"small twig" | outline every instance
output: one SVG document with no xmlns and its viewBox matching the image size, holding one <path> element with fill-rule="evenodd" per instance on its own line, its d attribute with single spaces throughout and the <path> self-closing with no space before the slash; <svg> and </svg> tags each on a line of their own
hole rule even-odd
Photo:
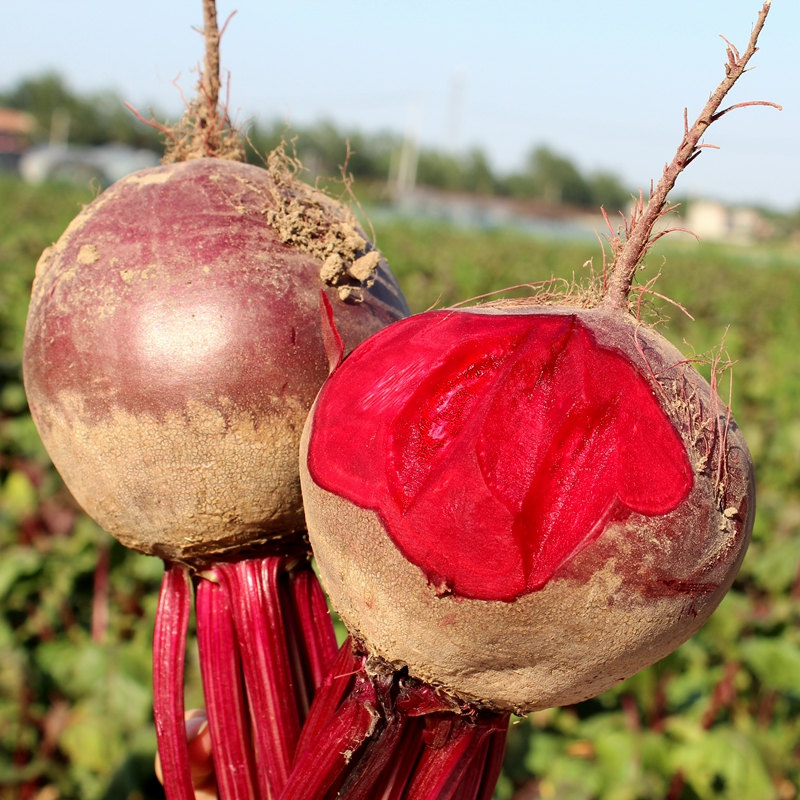
<svg viewBox="0 0 800 800">
<path fill-rule="evenodd" d="M 203 0 L 204 22 L 203 34 L 205 41 L 205 51 L 204 68 L 202 78 L 203 89 L 209 106 L 209 111 L 216 111 L 218 105 L 220 86 L 220 33 L 217 22 L 216 5 L 214 0 Z"/>
<path fill-rule="evenodd" d="M 166 137 L 177 142 L 177 138 L 170 128 L 160 123 L 153 119 L 147 119 L 131 104 L 125 101 L 124 106 L 141 122 L 153 128 Z"/>
<path fill-rule="evenodd" d="M 635 274 L 644 256 L 659 236 L 653 238 L 652 233 L 657 220 L 669 210 L 665 206 L 667 196 L 674 186 L 679 175 L 703 150 L 713 146 L 699 143 L 701 138 L 709 126 L 729 111 L 746 106 L 761 105 L 782 109 L 779 105 L 765 101 L 753 101 L 734 105 L 719 111 L 723 100 L 746 69 L 748 62 L 757 50 L 757 42 L 771 5 L 771 0 L 766 0 L 758 16 L 745 51 L 740 55 L 738 50 L 725 38 L 727 58 L 725 66 L 725 77 L 712 94 L 691 128 L 684 111 L 684 137 L 672 161 L 665 167 L 661 178 L 655 188 L 651 190 L 648 203 L 644 208 L 641 199 L 634 210 L 626 227 L 624 245 L 616 235 L 611 245 L 615 256 L 603 305 L 625 310 Z"/>
</svg>

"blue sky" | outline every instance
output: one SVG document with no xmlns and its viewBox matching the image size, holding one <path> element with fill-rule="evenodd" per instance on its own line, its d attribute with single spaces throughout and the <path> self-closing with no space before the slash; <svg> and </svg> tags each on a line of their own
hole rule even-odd
<svg viewBox="0 0 800 800">
<path fill-rule="evenodd" d="M 358 2 L 354 0 L 272 3 L 261 0 L 217 0 L 220 22 L 235 10 L 222 44 L 223 69 L 231 74 L 231 108 L 237 120 L 283 120 L 301 126 L 324 118 L 350 130 L 412 132 L 426 145 L 459 151 L 478 145 L 499 172 L 519 168 L 533 145 L 544 144 L 572 159 L 583 171 L 612 171 L 633 189 L 646 189 L 672 156 L 682 134 L 684 107 L 692 120 L 722 76 L 726 50 L 721 33 L 743 50 L 762 0 L 672 0 L 668 3 L 637 0 L 544 2 L 540 0 Z M 201 0 L 27 0 L 9 5 L 0 32 L 0 89 L 10 89 L 20 79 L 56 69 L 77 92 L 111 89 L 144 111 L 151 104 L 162 113 L 180 115 L 181 101 L 173 80 L 191 95 L 202 54 Z M 679 180 L 676 193 L 766 204 L 785 211 L 800 208 L 800 68 L 797 54 L 800 13 L 799 0 L 775 0 L 751 72 L 742 78 L 730 101 L 772 100 L 785 106 L 782 112 L 756 107 L 736 111 L 712 127 L 705 141 L 722 149 L 706 151 Z"/>
</svg>

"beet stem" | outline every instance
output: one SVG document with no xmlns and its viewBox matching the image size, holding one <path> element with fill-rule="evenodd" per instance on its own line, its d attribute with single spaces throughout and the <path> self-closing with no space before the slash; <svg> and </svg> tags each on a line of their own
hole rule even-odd
<svg viewBox="0 0 800 800">
<path fill-rule="evenodd" d="M 320 687 L 337 657 L 338 647 L 335 632 L 325 596 L 318 579 L 310 564 L 292 573 L 290 585 L 302 635 L 302 640 L 305 644 L 306 657 L 312 685 L 314 692 Z"/>
<path fill-rule="evenodd" d="M 451 800 L 469 766 L 470 752 L 478 740 L 480 732 L 477 726 L 470 720 L 450 714 L 436 714 L 435 718 L 429 717 L 427 734 L 431 736 L 435 744 L 425 746 L 405 796 L 406 800 Z M 445 737 L 444 742 L 438 741 L 441 736 Z"/>
<path fill-rule="evenodd" d="M 357 675 L 353 690 L 321 732 L 315 746 L 306 747 L 295 764 L 289 780 L 285 785 L 281 800 L 323 800 L 330 789 L 341 781 L 351 761 L 367 739 L 374 734 L 380 715 L 376 708 L 377 696 L 371 680 L 362 672 Z"/>
<path fill-rule="evenodd" d="M 398 714 L 391 718 L 381 741 L 368 743 L 369 755 L 360 771 L 349 778 L 343 787 L 341 796 L 347 800 L 401 800 L 411 779 L 423 748 L 424 720 L 403 714 Z"/>
<path fill-rule="evenodd" d="M 197 632 L 201 671 L 215 767 L 215 773 L 220 800 L 257 800 L 259 796 L 252 749 L 247 705 L 242 682 L 240 653 L 235 635 L 229 602 L 223 585 L 207 579 L 201 579 L 197 587 L 196 600 Z"/>
<path fill-rule="evenodd" d="M 167 563 L 163 577 L 155 620 L 153 651 L 154 718 L 166 800 L 194 800 L 195 794 L 191 778 L 189 752 L 184 719 L 184 671 L 186 640 L 191 607 L 191 585 L 186 568 L 181 565 Z"/>
<path fill-rule="evenodd" d="M 267 798 L 279 796 L 287 779 L 300 732 L 300 722 L 296 699 L 296 689 L 286 640 L 278 586 L 279 575 L 284 571 L 285 558 L 281 557 L 266 557 L 262 559 L 220 564 L 217 568 L 226 586 L 240 649 L 246 689 L 248 696 L 261 792 Z"/>
<path fill-rule="evenodd" d="M 487 734 L 488 744 L 488 753 L 485 760 L 482 771 L 480 790 L 475 796 L 475 800 L 491 800 L 502 770 L 509 727 L 509 714 L 493 716 L 492 723 L 494 729 Z"/>
<path fill-rule="evenodd" d="M 403 724 L 406 720 L 394 716 L 388 720 L 377 734 L 368 741 L 357 759 L 349 769 L 338 792 L 338 796 L 350 800 L 375 800 L 379 797 L 385 797 L 393 784 L 394 773 L 404 765 L 403 753 L 400 748 L 404 734 L 408 726 Z"/>
<path fill-rule="evenodd" d="M 493 714 L 478 721 L 483 730 L 476 751 L 471 755 L 468 767 L 456 791 L 451 800 L 491 800 L 502 769 L 508 730 L 509 716 L 505 714 Z"/>
<path fill-rule="evenodd" d="M 369 664 L 365 655 L 356 652 L 348 639 L 342 647 L 335 662 L 315 698 L 301 735 L 291 775 L 283 797 L 335 797 L 350 800 L 490 800 L 500 774 L 509 715 L 464 709 L 453 700 L 432 687 Z"/>
<path fill-rule="evenodd" d="M 305 721 L 296 750 L 294 764 L 302 757 L 306 750 L 316 750 L 326 727 L 331 723 L 344 699 L 352 690 L 355 676 L 363 664 L 353 653 L 351 641 L 348 637 L 341 647 L 323 682 L 319 687 L 312 703 L 309 714 Z"/>
</svg>

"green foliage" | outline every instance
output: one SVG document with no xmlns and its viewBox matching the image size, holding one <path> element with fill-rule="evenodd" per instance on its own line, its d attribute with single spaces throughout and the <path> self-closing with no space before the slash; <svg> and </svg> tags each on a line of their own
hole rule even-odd
<svg viewBox="0 0 800 800">
<path fill-rule="evenodd" d="M 52 72 L 38 77 L 23 80 L 14 88 L 0 94 L 0 105 L 25 111 L 32 115 L 36 121 L 35 140 L 47 140 L 52 125 L 65 125 L 71 142 L 78 144 L 97 145 L 112 141 L 128 144 L 132 146 L 160 150 L 160 138 L 155 129 L 137 120 L 113 92 L 106 92 L 87 97 L 81 97 L 73 93 L 60 76 Z"/>
<path fill-rule="evenodd" d="M 453 154 L 414 145 L 416 182 L 421 185 L 449 191 L 487 195 L 502 194 L 554 204 L 566 204 L 592 208 L 604 206 L 612 213 L 627 206 L 631 195 L 613 175 L 583 176 L 571 160 L 543 146 L 535 148 L 521 173 L 502 177 L 494 173 L 485 152 L 475 147 L 465 153 Z M 37 122 L 34 139 L 45 140 L 54 124 L 66 124 L 70 143 L 94 145 L 115 141 L 160 152 L 164 146 L 161 134 L 135 117 L 114 93 L 107 92 L 88 97 L 77 96 L 57 74 L 50 73 L 24 80 L 10 90 L 0 93 L 0 105 L 27 111 Z M 324 120 L 302 129 L 289 130 L 281 121 L 265 125 L 250 125 L 245 132 L 248 143 L 248 159 L 254 163 L 262 163 L 264 154 L 272 150 L 284 137 L 294 139 L 298 155 L 312 178 L 338 175 L 342 167 L 363 182 L 385 182 L 396 172 L 401 150 L 411 144 L 395 133 L 366 135 L 358 131 L 341 129 Z M 146 118 L 152 112 L 141 109 Z"/>
<path fill-rule="evenodd" d="M 65 186 L 31 188 L 5 175 L 0 180 L 5 213 L 0 217 L 0 491 L 0 753 L 0 798 L 33 797 L 40 789 L 63 798 L 139 798 L 160 796 L 152 770 L 155 737 L 151 720 L 150 659 L 152 615 L 161 569 L 159 562 L 123 550 L 79 511 L 49 464 L 27 410 L 20 370 L 23 329 L 35 264 L 43 248 L 55 241 L 90 194 Z"/>
<path fill-rule="evenodd" d="M 595 209 L 603 206 L 610 215 L 626 209 L 631 200 L 631 194 L 614 175 L 602 172 L 587 177 L 582 174 L 571 160 L 545 146 L 538 146 L 530 152 L 524 171 L 505 178 L 501 185 L 501 191 L 519 197 L 536 199 L 551 205 L 567 205 Z"/>
<path fill-rule="evenodd" d="M 0 194 L 4 210 L 0 217 L 0 299 L 3 303 L 0 318 L 0 369 L 10 369 L 21 353 L 21 341 L 34 267 L 44 247 L 56 241 L 68 223 L 91 198 L 89 190 L 76 188 L 66 184 L 52 187 L 45 191 L 25 185 L 16 177 L 0 173 Z"/>
<path fill-rule="evenodd" d="M 664 330 L 684 352 L 704 360 L 724 339 L 726 352 L 734 362 L 733 409 L 755 456 L 760 502 L 753 544 L 734 587 L 705 628 L 671 656 L 600 697 L 569 708 L 541 711 L 513 724 L 498 800 L 557 797 L 561 800 L 793 800 L 800 782 L 800 428 L 796 411 L 800 397 L 800 279 L 799 252 L 696 244 L 668 238 L 650 257 L 644 281 L 665 264 L 656 291 L 685 305 L 698 321 L 692 323 L 679 309 L 651 295 L 656 313 L 671 317 Z M 39 251 L 55 240 L 87 195 L 58 187 L 30 188 L 8 179 L 0 185 L 7 213 L 0 217 L 0 357 L 0 754 L 0 798 L 14 800 L 36 796 L 110 800 L 160 797 L 153 775 L 154 738 L 150 714 L 150 661 L 151 631 L 161 567 L 158 561 L 123 550 L 79 512 L 47 460 L 26 409 L 19 368 L 26 299 Z M 434 225 L 382 222 L 376 237 L 416 310 L 457 302 L 511 285 L 584 275 L 586 260 L 601 263 L 598 244 L 530 238 L 519 233 L 462 231 Z M 187 680 L 190 706 L 200 702 L 194 657 Z M 720 390 L 727 393 L 727 375 L 722 375 Z"/>
</svg>

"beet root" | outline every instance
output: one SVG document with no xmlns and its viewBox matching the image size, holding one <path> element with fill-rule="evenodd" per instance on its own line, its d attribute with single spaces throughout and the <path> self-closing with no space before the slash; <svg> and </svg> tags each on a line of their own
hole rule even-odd
<svg viewBox="0 0 800 800">
<path fill-rule="evenodd" d="M 370 654 L 461 700 L 500 711 L 522 712 L 577 702 L 598 694 L 671 652 L 702 626 L 732 583 L 749 541 L 755 506 L 752 463 L 741 433 L 711 386 L 663 337 L 617 309 L 519 306 L 429 312 L 397 323 L 368 340 L 343 361 L 324 386 L 307 421 L 301 446 L 301 475 L 309 534 L 324 586 L 352 634 Z"/>
<path fill-rule="evenodd" d="M 24 345 L 24 378 L 31 411 L 49 455 L 77 500 L 98 523 L 127 546 L 168 559 L 198 560 L 293 535 L 304 528 L 296 454 L 304 418 L 328 370 L 319 325 L 319 294 L 324 289 L 330 296 L 339 329 L 348 348 L 408 312 L 405 303 L 385 263 L 334 203 L 315 198 L 316 227 L 302 229 L 302 218 L 289 233 L 280 230 L 282 204 L 292 202 L 291 190 L 265 169 L 221 159 L 203 158 L 137 172 L 111 186 L 77 216 L 56 244 L 43 253 L 37 268 Z M 327 247 L 339 265 L 366 254 L 376 269 L 362 281 L 349 280 L 350 302 L 341 301 L 342 289 L 322 282 L 325 252 L 297 245 L 300 240 L 319 244 L 334 229 L 341 235 Z M 348 236 L 346 253 L 336 251 Z"/>
</svg>

